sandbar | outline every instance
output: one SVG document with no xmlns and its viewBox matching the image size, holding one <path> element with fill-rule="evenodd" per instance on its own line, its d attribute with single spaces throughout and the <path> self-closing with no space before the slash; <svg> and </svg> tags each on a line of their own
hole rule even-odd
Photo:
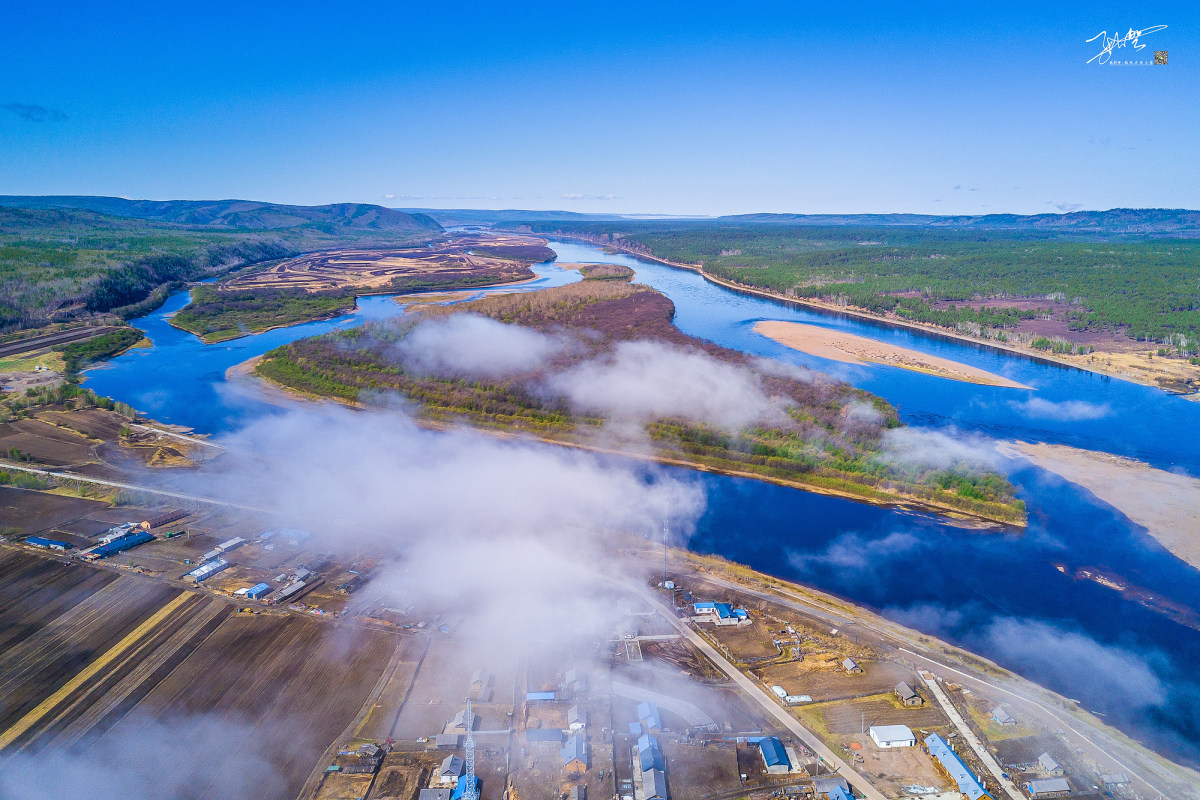
<svg viewBox="0 0 1200 800">
<path fill-rule="evenodd" d="M 1200 570 L 1200 479 L 1177 474 L 1156 468 L 1142 462 L 1105 453 L 1043 443 L 1006 442 L 997 449 L 1009 455 L 1019 454 L 1038 466 L 1086 489 L 1142 527 L 1173 554 Z"/>
<path fill-rule="evenodd" d="M 768 320 L 758 322 L 752 330 L 792 349 L 838 362 L 861 365 L 871 363 L 902 368 L 952 380 L 999 387 L 1025 389 L 1033 388 L 996 374 L 958 362 L 872 339 L 819 326 L 785 321 Z"/>
</svg>

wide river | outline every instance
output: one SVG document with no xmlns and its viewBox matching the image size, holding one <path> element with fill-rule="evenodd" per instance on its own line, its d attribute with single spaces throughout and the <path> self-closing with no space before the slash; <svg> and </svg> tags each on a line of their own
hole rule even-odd
<svg viewBox="0 0 1200 800">
<path fill-rule="evenodd" d="M 1136 526 L 1085 491 L 1024 463 L 1012 463 L 1010 476 L 1030 510 L 1026 530 L 970 532 L 928 517 L 735 478 L 697 473 L 709 495 L 708 507 L 689 545 L 778 576 L 815 586 L 967 647 L 1072 698 L 1150 746 L 1184 763 L 1200 767 L 1200 631 L 1161 609 L 1170 604 L 1200 614 L 1200 572 L 1174 557 Z M 575 243 L 551 242 L 561 261 L 621 263 L 636 269 L 636 280 L 659 289 L 675 303 L 679 329 L 728 347 L 827 371 L 894 403 L 908 425 L 948 430 L 969 444 L 979 437 L 1059 443 L 1132 456 L 1161 467 L 1200 476 L 1200 404 L 1116 379 L 916 332 L 793 307 L 725 290 L 697 274 Z M 333 320 L 303 324 L 210 346 L 168 324 L 169 316 L 188 303 L 187 291 L 176 293 L 158 310 L 136 322 L 153 342 L 88 371 L 88 385 L 98 393 L 128 402 L 152 418 L 219 435 L 262 415 L 282 413 L 278 404 L 225 380 L 225 369 L 293 340 L 402 313 L 402 307 L 386 296 L 362 297 L 355 312 Z M 807 322 L 878 339 L 1003 374 L 1035 390 L 997 388 L 950 381 L 890 367 L 850 367 L 797 353 L 753 332 L 753 325 L 763 319 Z M 1071 577 L 1077 568 L 1098 569 L 1161 598 L 1149 604 L 1095 582 Z M 578 280 L 578 273 L 547 264 L 534 267 L 540 278 L 519 287 L 523 292 Z"/>
</svg>

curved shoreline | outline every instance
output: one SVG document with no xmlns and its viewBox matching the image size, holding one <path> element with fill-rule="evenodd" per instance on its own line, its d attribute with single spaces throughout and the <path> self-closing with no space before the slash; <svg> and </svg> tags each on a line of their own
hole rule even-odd
<svg viewBox="0 0 1200 800">
<path fill-rule="evenodd" d="M 431 430 L 446 431 L 460 426 L 496 438 L 511 440 L 523 439 L 602 454 L 650 462 L 724 476 L 754 480 L 825 496 L 835 497 L 884 508 L 896 509 L 936 516 L 940 521 L 960 528 L 974 530 L 1025 529 L 1028 521 L 1003 520 L 912 496 L 868 487 L 863 488 L 884 496 L 875 497 L 830 487 L 766 475 L 705 465 L 676 458 L 603 447 L 593 444 L 540 437 L 524 431 L 510 431 L 473 425 L 468 422 L 440 422 L 417 417 L 413 420 L 421 427 Z M 307 402 L 333 402 L 354 410 L 368 410 L 364 403 L 341 398 L 313 395 L 276 382 L 255 372 L 255 368 L 264 356 L 258 356 L 227 369 L 226 376 L 252 380 L 265 385 L 278 394 Z"/>
<path fill-rule="evenodd" d="M 640 252 L 616 243 L 599 243 L 578 235 L 558 233 L 553 238 L 576 241 L 598 247 L 608 247 L 633 257 L 697 273 L 707 281 L 737 293 L 769 300 L 801 309 L 854 318 L 884 326 L 917 331 L 925 335 L 1015 355 L 1040 363 L 1071 368 L 1148 387 L 1188 400 L 1200 402 L 1200 392 L 1185 394 L 1170 391 L 1157 384 L 1139 380 L 1129 375 L 1095 366 L 1086 366 L 1048 354 L 1031 352 L 1011 345 L 978 338 L 932 325 L 882 316 L 854 307 L 845 307 L 810 298 L 800 299 L 787 296 L 774 291 L 745 285 L 712 275 L 704 270 L 703 265 L 678 262 Z"/>
</svg>

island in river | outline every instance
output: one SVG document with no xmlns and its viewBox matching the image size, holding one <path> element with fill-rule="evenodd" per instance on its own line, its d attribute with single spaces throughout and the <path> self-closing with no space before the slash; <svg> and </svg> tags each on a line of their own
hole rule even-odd
<svg viewBox="0 0 1200 800">
<path fill-rule="evenodd" d="M 901 426 L 896 410 L 886 401 L 819 373 L 756 358 L 683 334 L 672 322 L 675 307 L 667 297 L 647 286 L 628 283 L 628 275 L 585 269 L 583 282 L 536 292 L 492 296 L 462 304 L 426 307 L 413 319 L 377 323 L 296 342 L 267 353 L 255 368 L 256 375 L 302 393 L 354 403 L 369 402 L 372 393 L 396 391 L 416 403 L 421 420 L 432 426 L 466 422 L 484 430 L 531 435 L 550 442 L 638 456 L 873 502 L 932 510 L 960 519 L 1024 525 L 1025 510 L 1007 479 L 987 469 L 966 464 L 931 466 L 904 458 L 893 449 L 893 432 Z M 429 326 L 471 312 L 525 332 L 497 327 L 475 330 L 476 339 L 454 345 L 473 354 L 510 334 L 524 347 L 545 349 L 545 356 L 498 372 L 488 362 L 468 371 L 418 351 L 416 341 L 429 342 Z M 709 401 L 719 395 L 732 399 L 717 413 Z M 452 350 L 444 331 L 433 338 Z M 665 380 L 658 397 L 644 397 Z"/>
<path fill-rule="evenodd" d="M 171 324 L 195 334 L 209 344 L 299 323 L 335 317 L 354 309 L 357 297 L 366 294 L 461 289 L 523 282 L 535 278 L 529 263 L 552 260 L 555 255 L 543 240 L 530 237 L 458 235 L 417 247 L 381 249 L 342 249 L 318 252 L 253 267 L 215 285 L 194 286 L 191 303 L 172 317 Z"/>
</svg>

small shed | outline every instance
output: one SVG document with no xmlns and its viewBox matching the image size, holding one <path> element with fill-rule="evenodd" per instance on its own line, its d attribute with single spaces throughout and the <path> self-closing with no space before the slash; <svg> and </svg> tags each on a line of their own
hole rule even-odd
<svg viewBox="0 0 1200 800">
<path fill-rule="evenodd" d="M 848 657 L 842 662 L 842 667 L 847 673 L 854 674 L 859 674 L 864 671 L 855 659 Z"/>
<path fill-rule="evenodd" d="M 451 796 L 451 788 L 437 787 L 439 788 L 424 788 L 419 792 L 418 800 L 450 800 Z"/>
<path fill-rule="evenodd" d="M 552 691 L 537 691 L 533 692 L 527 692 L 526 697 L 526 702 L 543 702 L 556 700 L 557 694 Z"/>
<path fill-rule="evenodd" d="M 1031 798 L 1040 798 L 1064 796 L 1070 793 L 1071 788 L 1066 778 L 1057 778 L 1031 780 L 1023 785 L 1029 794 Z"/>
<path fill-rule="evenodd" d="M 826 798 L 833 797 L 836 793 L 849 791 L 849 785 L 845 778 L 837 777 L 827 777 L 825 778 L 814 778 L 812 785 L 814 793 L 817 797 L 825 796 Z"/>
<path fill-rule="evenodd" d="M 586 710 L 582 709 L 577 705 L 571 707 L 568 711 L 567 719 L 569 728 L 574 731 L 578 731 L 586 728 L 588 721 L 588 716 Z"/>
<path fill-rule="evenodd" d="M 906 706 L 921 706 L 924 702 L 923 697 L 904 681 L 896 685 L 894 691 L 901 703 Z"/>
<path fill-rule="evenodd" d="M 582 785 L 574 785 L 569 789 L 568 800 L 586 800 L 587 796 L 586 786 Z"/>
<path fill-rule="evenodd" d="M 1001 706 L 997 706 L 992 710 L 991 717 L 997 723 L 1003 725 L 1016 725 L 1016 720 L 1006 709 Z"/>
<path fill-rule="evenodd" d="M 1044 752 L 1038 758 L 1038 766 L 1041 771 L 1052 776 L 1062 776 L 1064 771 L 1061 766 L 1048 752 Z"/>
<path fill-rule="evenodd" d="M 911 729 L 904 725 L 887 725 L 885 726 L 871 726 L 869 730 L 870 739 L 879 747 L 884 748 L 911 747 L 916 745 L 916 739 Z"/>
<path fill-rule="evenodd" d="M 548 742 L 558 745 L 562 745 L 564 733 L 562 729 L 549 728 L 542 729 L 526 729 L 526 738 L 527 742 Z"/>
<path fill-rule="evenodd" d="M 1101 776 L 1101 783 L 1106 787 L 1114 787 L 1128 785 L 1131 781 L 1126 773 L 1114 773 L 1112 774 L 1105 774 Z"/>
<path fill-rule="evenodd" d="M 435 738 L 435 748 L 439 750 L 454 749 L 459 749 L 461 742 L 461 735 L 454 733 L 438 734 Z"/>
</svg>

